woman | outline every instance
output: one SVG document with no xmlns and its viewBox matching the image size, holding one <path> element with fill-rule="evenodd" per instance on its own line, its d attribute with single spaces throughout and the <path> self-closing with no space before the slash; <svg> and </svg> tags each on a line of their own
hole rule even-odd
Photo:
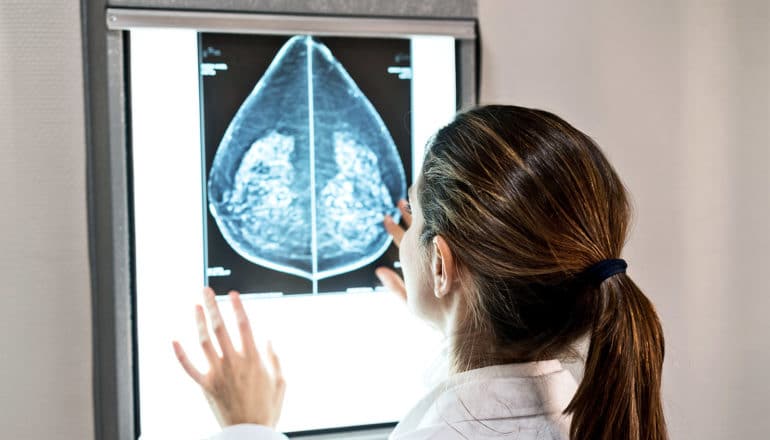
<svg viewBox="0 0 770 440">
<path fill-rule="evenodd" d="M 400 203 L 408 227 L 405 231 L 387 217 L 384 225 L 399 246 L 404 280 L 387 268 L 376 270 L 383 284 L 403 296 L 412 311 L 443 329 L 450 342 L 451 376 L 421 401 L 402 419 L 389 438 L 394 440 L 487 438 L 602 440 L 667 440 L 660 393 L 664 345 L 662 330 L 653 306 L 625 272 L 626 262 L 619 259 L 629 224 L 630 210 L 625 188 L 605 157 L 590 138 L 550 112 L 511 106 L 484 106 L 459 114 L 431 140 L 418 181 L 411 190 L 411 206 Z M 176 342 L 175 351 L 186 372 L 203 388 L 224 429 L 220 437 L 226 439 L 285 439 L 273 430 L 281 411 L 284 386 L 277 355 L 268 347 L 269 372 L 254 347 L 249 325 L 237 293 L 230 292 L 245 347 L 243 353 L 235 353 L 219 314 L 209 289 L 206 304 L 224 356 L 219 357 L 212 346 L 201 307 L 197 312 L 202 344 L 212 368 L 205 376 L 193 368 Z M 583 335 L 591 336 L 582 381 L 577 385 L 557 359 L 574 353 L 573 348 Z"/>
</svg>

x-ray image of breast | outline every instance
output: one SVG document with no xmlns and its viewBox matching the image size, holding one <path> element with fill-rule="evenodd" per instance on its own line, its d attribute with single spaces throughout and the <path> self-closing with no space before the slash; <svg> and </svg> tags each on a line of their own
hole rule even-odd
<svg viewBox="0 0 770 440">
<path fill-rule="evenodd" d="M 405 196 L 406 182 L 403 165 L 391 135 L 374 107 L 326 46 L 309 36 L 296 36 L 286 42 L 231 121 L 215 153 L 208 180 L 209 209 L 227 243 L 241 256 L 259 265 L 315 281 L 356 269 L 377 259 L 390 245 L 391 238 L 382 226 L 383 215 L 390 214 L 398 222 L 400 215 L 394 203 Z"/>
</svg>

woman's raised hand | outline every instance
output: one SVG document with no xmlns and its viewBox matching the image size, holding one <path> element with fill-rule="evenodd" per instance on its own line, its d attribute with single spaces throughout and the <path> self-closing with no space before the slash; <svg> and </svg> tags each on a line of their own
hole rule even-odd
<svg viewBox="0 0 770 440">
<path fill-rule="evenodd" d="M 375 274 L 386 288 L 394 292 L 405 301 L 407 300 L 405 285 L 403 279 L 392 269 L 384 266 L 376 268 Z M 395 222 L 391 216 L 386 215 L 384 221 L 385 230 L 392 236 L 396 246 L 400 246 L 400 243 L 405 231 L 399 224 Z M 403 217 L 405 223 L 408 228 L 411 223 L 412 217 L 407 207 L 408 205 L 407 201 L 402 199 L 397 205 Z"/>
<path fill-rule="evenodd" d="M 234 348 L 221 316 L 213 289 L 206 287 L 204 291 L 204 301 L 213 330 L 222 353 L 221 357 L 216 351 L 210 336 L 203 307 L 196 305 L 196 318 L 201 346 L 210 366 L 209 371 L 204 375 L 192 365 L 178 341 L 173 342 L 174 351 L 180 363 L 189 376 L 200 385 L 221 427 L 243 423 L 251 423 L 273 427 L 277 424 L 281 412 L 285 389 L 285 385 L 278 358 L 269 342 L 267 348 L 267 361 L 271 367 L 269 371 L 255 345 L 249 322 L 238 293 L 232 290 L 229 294 L 237 321 L 242 343 L 242 350 L 238 351 Z"/>
</svg>

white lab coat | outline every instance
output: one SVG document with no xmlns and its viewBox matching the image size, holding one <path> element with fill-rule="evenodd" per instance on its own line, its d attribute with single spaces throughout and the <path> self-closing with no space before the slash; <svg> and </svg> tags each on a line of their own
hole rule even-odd
<svg viewBox="0 0 770 440">
<path fill-rule="evenodd" d="M 568 440 L 570 417 L 562 413 L 576 391 L 577 385 L 569 371 L 563 368 L 558 359 L 538 362 L 498 365 L 471 370 L 454 375 L 437 386 L 417 403 L 402 419 L 389 436 L 389 440 L 509 439 L 524 440 Z M 264 426 L 244 424 L 228 427 L 212 439 L 218 440 L 287 440 L 286 436 Z"/>
</svg>

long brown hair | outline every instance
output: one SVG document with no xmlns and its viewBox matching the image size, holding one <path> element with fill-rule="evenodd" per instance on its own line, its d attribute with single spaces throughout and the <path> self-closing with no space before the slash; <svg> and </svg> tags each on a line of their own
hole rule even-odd
<svg viewBox="0 0 770 440">
<path fill-rule="evenodd" d="M 550 359 L 568 353 L 580 337 L 590 334 L 584 377 L 565 413 L 572 415 L 571 440 L 666 440 L 667 436 L 660 395 L 664 342 L 661 326 L 652 304 L 625 272 L 614 275 L 600 283 L 590 283 L 581 275 L 587 267 L 606 259 L 619 258 L 625 242 L 631 214 L 626 189 L 598 146 L 587 136 L 550 112 L 513 106 L 492 105 L 464 111 L 432 138 L 424 162 L 418 195 L 425 223 L 418 242 L 426 253 L 433 236 L 443 235 L 451 248 L 468 295 L 464 299 L 466 312 L 453 339 L 452 368 L 457 371 L 504 363 Z"/>
</svg>

